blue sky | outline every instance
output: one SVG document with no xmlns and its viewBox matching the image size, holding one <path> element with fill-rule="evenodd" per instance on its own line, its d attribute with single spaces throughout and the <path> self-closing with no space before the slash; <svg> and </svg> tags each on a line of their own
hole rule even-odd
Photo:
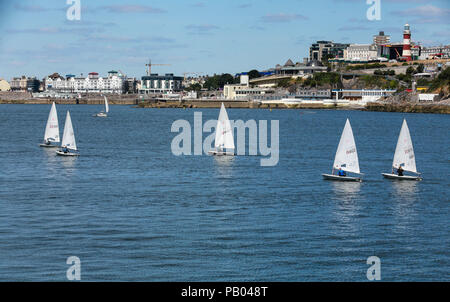
<svg viewBox="0 0 450 302">
<path fill-rule="evenodd" d="M 365 0 L 188 0 L 145 1 L 141 0 L 82 0 L 81 21 L 68 21 L 66 17 L 67 0 L 0 0 L 0 78 L 10 79 L 14 76 L 28 75 L 42 78 L 54 72 L 80 75 L 95 71 L 103 75 L 113 69 L 122 71 L 129 76 L 140 77 L 145 74 L 145 64 L 150 57 L 154 63 L 164 63 L 172 66 L 154 66 L 152 72 L 181 74 L 185 72 L 200 72 L 204 74 L 225 73 L 237 73 L 255 68 L 261 70 L 286 62 L 290 57 L 295 63 L 308 56 L 310 43 L 322 39 L 348 43 L 371 43 L 373 35 L 382 29 L 395 41 L 401 41 L 403 25 L 408 21 L 412 28 L 412 40 L 427 45 L 450 44 L 450 0 L 381 0 L 381 21 L 369 21 L 366 17 L 366 12 L 369 7 Z"/>
</svg>

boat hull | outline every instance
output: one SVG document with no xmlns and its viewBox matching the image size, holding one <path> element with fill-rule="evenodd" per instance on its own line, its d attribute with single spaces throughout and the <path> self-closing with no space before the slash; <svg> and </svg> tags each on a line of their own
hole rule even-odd
<svg viewBox="0 0 450 302">
<path fill-rule="evenodd" d="M 395 174 L 387 173 L 382 173 L 383 177 L 388 179 L 399 180 L 417 181 L 421 181 L 423 179 L 419 176 L 399 176 Z"/>
<path fill-rule="evenodd" d="M 70 152 L 66 153 L 62 151 L 58 150 L 57 149 L 56 154 L 60 156 L 75 157 L 81 155 L 78 153 L 74 153 Z"/>
<path fill-rule="evenodd" d="M 214 156 L 235 156 L 234 152 L 217 151 L 213 150 L 214 151 L 209 151 L 208 154 Z"/>
<path fill-rule="evenodd" d="M 40 144 L 39 146 L 43 148 L 56 148 L 60 146 L 54 145 Z"/>
<path fill-rule="evenodd" d="M 97 113 L 99 114 L 95 114 L 94 117 L 107 117 L 107 114 L 101 113 Z"/>
<path fill-rule="evenodd" d="M 323 178 L 326 180 L 340 181 L 351 182 L 362 182 L 362 179 L 358 177 L 353 177 L 341 176 L 330 174 L 322 174 Z"/>
</svg>

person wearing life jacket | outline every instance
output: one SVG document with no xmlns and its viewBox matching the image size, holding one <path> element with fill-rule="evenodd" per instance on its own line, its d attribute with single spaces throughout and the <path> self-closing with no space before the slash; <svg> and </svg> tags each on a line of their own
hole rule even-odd
<svg viewBox="0 0 450 302">
<path fill-rule="evenodd" d="M 344 177 L 346 176 L 346 173 L 341 167 L 338 172 L 338 175 Z"/>
<path fill-rule="evenodd" d="M 403 173 L 404 171 L 402 167 L 400 166 L 397 170 L 398 176 L 404 176 Z"/>
</svg>

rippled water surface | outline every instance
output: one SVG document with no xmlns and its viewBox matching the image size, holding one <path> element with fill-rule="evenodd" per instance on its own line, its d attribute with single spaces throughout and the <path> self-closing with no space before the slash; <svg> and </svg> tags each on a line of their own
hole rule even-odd
<svg viewBox="0 0 450 302">
<path fill-rule="evenodd" d="M 170 147 L 175 134 L 170 131 L 172 123 L 179 119 L 189 120 L 193 126 L 194 110 L 152 109 L 112 106 L 110 116 L 104 120 L 91 115 L 101 110 L 101 106 L 57 106 L 61 129 L 64 124 L 66 110 L 70 110 L 81 157 L 73 159 L 56 157 L 53 150 L 39 149 L 50 105 L 0 105 L 0 280 L 39 281 L 66 281 L 67 257 L 77 256 L 81 259 L 82 281 L 366 281 L 367 257 L 378 256 L 382 262 L 382 280 L 387 281 L 449 281 L 450 257 L 449 211 L 450 181 L 450 117 L 437 115 L 344 111 L 252 110 L 228 109 L 230 119 L 280 120 L 280 163 L 274 167 L 260 167 L 260 156 L 245 156 L 223 159 L 206 156 L 173 156 Z M 361 169 L 365 174 L 363 183 L 335 183 L 322 180 L 321 173 L 329 173 L 346 117 L 351 121 L 358 149 Z M 424 178 L 422 182 L 396 182 L 384 180 L 379 173 L 389 172 L 402 120 L 407 117 L 417 157 L 417 165 Z M 219 109 L 195 110 L 202 112 L 204 120 L 217 118 Z"/>
</svg>

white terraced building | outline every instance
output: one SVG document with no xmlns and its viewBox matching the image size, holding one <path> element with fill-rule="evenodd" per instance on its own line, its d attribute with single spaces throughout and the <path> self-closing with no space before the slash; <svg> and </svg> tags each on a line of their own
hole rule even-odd
<svg viewBox="0 0 450 302">
<path fill-rule="evenodd" d="M 107 77 L 99 77 L 98 73 L 95 72 L 89 73 L 88 77 L 84 78 L 80 77 L 78 78 L 73 75 L 67 75 L 65 79 L 57 74 L 50 76 L 45 79 L 45 90 L 48 92 L 53 91 L 63 93 L 115 93 L 120 94 L 124 92 L 125 87 L 126 77 L 116 71 L 110 71 Z"/>
<path fill-rule="evenodd" d="M 376 45 L 364 44 L 352 44 L 344 50 L 344 57 L 346 61 L 363 61 L 363 62 L 377 59 L 377 47 Z"/>
</svg>

